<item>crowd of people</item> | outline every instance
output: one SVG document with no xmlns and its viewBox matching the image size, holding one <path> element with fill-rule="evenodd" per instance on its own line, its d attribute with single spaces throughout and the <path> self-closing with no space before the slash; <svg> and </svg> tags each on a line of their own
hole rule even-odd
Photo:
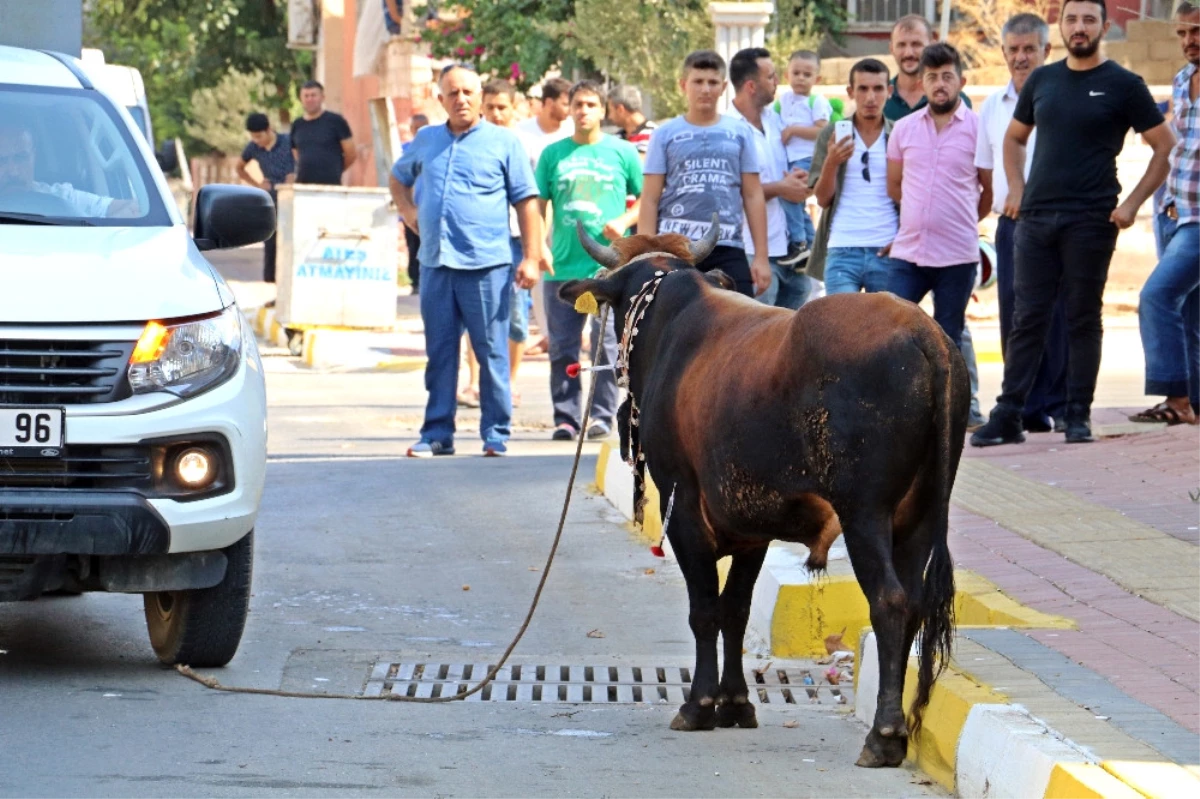
<svg viewBox="0 0 1200 799">
<path fill-rule="evenodd" d="M 457 65 L 446 68 L 438 82 L 447 123 L 422 126 L 391 171 L 390 188 L 410 235 L 420 238 L 416 268 L 428 350 L 426 421 L 408 455 L 422 457 L 453 453 L 461 335 L 479 364 L 477 391 L 484 455 L 506 453 L 513 405 L 512 383 L 533 312 L 549 343 L 555 440 L 608 437 L 618 404 L 614 373 L 599 371 L 592 425 L 583 431 L 580 377 L 567 367 L 578 361 L 585 319 L 556 297 L 558 282 L 592 275 L 598 267 L 577 242 L 576 223 L 596 238 L 610 241 L 632 230 L 702 237 L 717 216 L 719 244 L 696 268 L 726 272 L 739 292 L 771 305 L 795 309 L 819 294 L 885 290 L 916 303 L 932 294 L 933 317 L 962 352 L 972 375 L 971 443 L 980 447 L 1023 441 L 1025 432 L 1064 431 L 1068 442 L 1092 441 L 1090 411 L 1099 369 L 1103 288 L 1119 231 L 1132 225 L 1139 209 L 1165 180 L 1165 191 L 1154 207 L 1162 242 L 1161 261 L 1142 294 L 1141 321 L 1147 364 L 1146 392 L 1166 398 L 1134 419 L 1195 424 L 1200 353 L 1197 310 L 1200 204 L 1195 106 L 1200 80 L 1200 12 L 1188 1 L 1179 5 L 1176 21 L 1186 65 L 1176 78 L 1169 122 L 1138 75 L 1103 57 L 1099 47 L 1110 25 L 1104 0 L 1066 0 L 1057 22 L 1068 56 L 1049 66 L 1050 25 L 1033 13 L 1018 13 L 1004 24 L 1001 46 L 1012 81 L 974 110 L 965 94 L 963 59 L 918 15 L 903 17 L 893 27 L 890 44 L 898 74 L 876 58 L 861 59 L 851 69 L 844 102 L 815 95 L 821 60 L 811 50 L 790 54 L 783 93 L 773 55 L 763 47 L 741 50 L 727 63 L 713 50 L 688 55 L 679 83 L 687 111 L 656 126 L 644 117 L 637 89 L 555 79 L 544 84 L 538 113 L 515 125 L 513 87 Z M 998 214 L 995 248 L 1005 366 L 1003 388 L 988 420 L 979 411 L 975 359 L 964 312 L 978 281 L 981 219 Z M 1143 176 L 1121 202 L 1115 161 L 1131 129 L 1154 151 Z M 592 359 L 616 361 L 616 333 L 591 319 Z M 804 208 L 811 195 L 821 211 L 815 225 Z M 733 87 L 732 105 L 720 111 L 727 85 Z M 606 116 L 618 135 L 602 131 Z"/>
</svg>

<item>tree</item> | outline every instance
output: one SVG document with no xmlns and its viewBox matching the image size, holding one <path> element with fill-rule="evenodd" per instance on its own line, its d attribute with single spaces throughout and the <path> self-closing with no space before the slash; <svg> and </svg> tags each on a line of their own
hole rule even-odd
<svg viewBox="0 0 1200 799">
<path fill-rule="evenodd" d="M 847 23 L 847 15 L 844 0 L 775 0 L 776 11 L 769 30 L 769 36 L 777 37 L 797 36 L 801 34 L 809 38 L 815 38 L 817 46 L 827 36 L 840 43 Z M 817 49 L 813 46 L 805 46 L 797 49 Z"/>
<path fill-rule="evenodd" d="M 685 55 L 694 50 L 714 47 L 714 31 L 706 9 L 707 3 L 700 0 L 576 0 L 574 20 L 554 26 L 555 32 L 562 37 L 563 44 L 581 60 L 589 62 L 615 82 L 635 85 L 652 95 L 655 115 L 661 117 L 677 114 L 683 110 L 684 102 L 677 85 Z"/>
<path fill-rule="evenodd" d="M 968 68 L 978 69 L 991 67 L 1004 68 L 1005 64 L 1002 49 L 1002 27 L 1007 20 L 1018 13 L 1034 13 L 1046 20 L 1056 19 L 1062 0 L 959 0 L 953 3 L 953 9 L 957 14 L 957 22 L 951 30 L 949 41 L 960 51 Z M 1057 37 L 1052 31 L 1051 42 L 1055 42 Z"/>
<path fill-rule="evenodd" d="M 246 117 L 252 112 L 271 107 L 277 90 L 261 72 L 245 73 L 229 71 L 217 86 L 196 90 L 191 97 L 191 106 L 195 121 L 185 124 L 186 134 L 223 154 L 232 155 L 240 153 L 247 140 L 245 128 Z M 278 130 L 279 120 L 277 112 L 269 115 Z"/>
<path fill-rule="evenodd" d="M 261 72 L 267 82 L 279 89 L 273 97 L 261 99 L 275 109 L 287 109 L 290 104 L 293 87 L 311 72 L 312 54 L 286 48 L 286 3 L 281 0 L 87 0 L 85 7 L 84 45 L 102 50 L 109 62 L 136 67 L 143 76 L 155 132 L 162 138 L 184 135 L 188 123 L 195 121 L 191 100 L 195 91 L 217 86 L 231 71 L 245 74 Z"/>
<path fill-rule="evenodd" d="M 438 17 L 428 22 L 422 39 L 429 44 L 433 56 L 471 63 L 480 71 L 509 79 L 523 91 L 553 68 L 558 67 L 566 71 L 575 66 L 563 41 L 569 33 L 560 24 L 571 20 L 575 14 L 576 0 L 454 0 L 440 5 Z"/>
</svg>

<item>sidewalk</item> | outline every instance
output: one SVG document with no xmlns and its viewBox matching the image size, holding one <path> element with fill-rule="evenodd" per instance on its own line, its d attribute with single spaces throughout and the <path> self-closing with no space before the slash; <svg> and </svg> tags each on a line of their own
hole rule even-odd
<svg viewBox="0 0 1200 799">
<path fill-rule="evenodd" d="M 951 521 L 951 548 L 958 566 L 977 571 L 1014 599 L 1034 609 L 1074 619 L 1078 630 L 1031 631 L 1023 635 L 1101 676 L 1110 687 L 1150 707 L 1190 733 L 1190 749 L 1158 750 L 1173 760 L 1189 753 L 1194 764 L 1200 755 L 1200 563 L 1198 506 L 1189 494 L 1200 490 L 1200 438 L 1196 427 L 1178 426 L 1068 448 L 1053 434 L 1031 435 L 1025 445 L 966 450 L 956 486 Z M 1123 415 L 1108 411 L 1096 414 L 1098 421 Z M 1020 654 L 1013 654 L 1014 664 L 1022 666 Z"/>
</svg>

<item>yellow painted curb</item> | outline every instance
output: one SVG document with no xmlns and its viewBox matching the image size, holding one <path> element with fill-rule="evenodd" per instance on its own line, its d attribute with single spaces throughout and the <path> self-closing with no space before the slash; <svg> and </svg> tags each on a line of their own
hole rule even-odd
<svg viewBox="0 0 1200 799">
<path fill-rule="evenodd" d="M 848 574 L 817 579 L 810 583 L 781 585 L 772 619 L 771 639 L 772 653 L 781 657 L 803 658 L 826 655 L 824 640 L 828 635 L 845 631 L 844 640 L 849 648 L 856 649 L 862 630 L 870 626 L 869 605 L 855 578 Z M 1077 625 L 1070 619 L 1027 608 L 1004 594 L 992 583 L 979 575 L 965 570 L 956 570 L 955 612 L 957 625 L 961 627 L 1002 627 L 1044 629 L 1074 629 Z"/>
<path fill-rule="evenodd" d="M 823 577 L 810 583 L 780 585 L 774 611 L 771 617 L 771 651 L 776 657 L 803 658 L 826 655 L 824 640 L 826 636 L 845 630 L 844 640 L 850 649 L 856 649 L 862 630 L 870 626 L 869 605 L 855 578 L 849 575 Z"/>
<path fill-rule="evenodd" d="M 304 332 L 301 358 L 305 366 L 313 367 L 315 362 L 315 347 L 318 337 L 318 330 L 308 330 Z"/>
<path fill-rule="evenodd" d="M 404 373 L 423 370 L 426 366 L 427 362 L 427 358 L 416 356 L 400 356 L 377 362 L 374 368 L 379 371 Z"/>
<path fill-rule="evenodd" d="M 604 442 L 601 447 L 598 456 L 595 477 L 595 484 L 599 493 L 603 495 L 607 468 L 612 446 L 609 442 Z"/>
<path fill-rule="evenodd" d="M 1055 764 L 1044 794 L 1044 799 L 1144 799 L 1143 795 L 1113 776 L 1100 765 L 1081 763 L 1060 763 Z"/>
<path fill-rule="evenodd" d="M 976 681 L 952 667 L 946 669 L 934 685 L 929 703 L 923 714 L 924 724 L 921 734 L 915 739 L 910 738 L 908 756 L 920 769 L 952 793 L 956 785 L 956 760 L 959 737 L 973 705 L 981 703 L 1007 704 L 1007 697 Z M 907 670 L 902 706 L 909 709 L 915 697 L 918 675 L 917 667 L 910 661 Z"/>
<path fill-rule="evenodd" d="M 1172 763 L 1160 762 L 1106 761 L 1100 763 L 1103 769 L 1130 787 L 1150 799 L 1164 799 L 1200 795 L 1200 778 L 1184 767 Z"/>
<path fill-rule="evenodd" d="M 268 308 L 264 306 L 259 308 L 254 318 L 253 328 L 257 336 L 264 338 L 266 337 Z"/>
<path fill-rule="evenodd" d="M 1025 606 L 1002 593 L 996 585 L 976 573 L 965 570 L 958 570 L 955 575 L 956 583 L 955 614 L 958 626 L 995 626 L 1042 629 L 1077 629 L 1076 622 L 1065 617 L 1041 612 Z"/>
</svg>

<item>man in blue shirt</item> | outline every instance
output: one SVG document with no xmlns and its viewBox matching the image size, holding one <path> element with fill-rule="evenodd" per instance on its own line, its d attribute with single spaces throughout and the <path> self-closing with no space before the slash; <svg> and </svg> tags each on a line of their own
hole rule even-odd
<svg viewBox="0 0 1200 799">
<path fill-rule="evenodd" d="M 524 289 L 533 286 L 544 258 L 537 200 L 538 192 L 526 152 L 514 133 L 481 120 L 481 83 L 478 75 L 465 67 L 451 67 L 440 78 L 441 102 L 448 114 L 447 123 L 423 127 L 393 167 L 388 185 L 406 226 L 420 236 L 420 303 L 426 338 L 427 363 L 425 381 L 429 395 L 420 441 L 407 450 L 410 458 L 453 454 L 460 337 L 465 327 L 480 365 L 481 431 L 485 456 L 503 456 L 510 433 L 511 395 L 507 342 L 512 281 Z M 514 266 L 510 242 L 508 207 L 516 207 L 524 258 Z M 414 186 L 421 199 L 419 206 L 413 203 Z"/>
</svg>

